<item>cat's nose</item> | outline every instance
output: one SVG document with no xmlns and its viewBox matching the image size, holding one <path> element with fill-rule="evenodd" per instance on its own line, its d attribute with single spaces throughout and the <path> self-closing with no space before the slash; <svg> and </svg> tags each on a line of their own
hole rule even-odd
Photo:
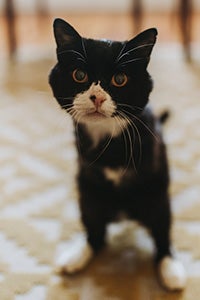
<svg viewBox="0 0 200 300">
<path fill-rule="evenodd" d="M 90 99 L 94 104 L 96 108 L 100 107 L 105 100 L 106 100 L 105 97 L 101 96 L 99 96 L 97 97 L 96 95 L 92 95 L 91 94 Z"/>
</svg>

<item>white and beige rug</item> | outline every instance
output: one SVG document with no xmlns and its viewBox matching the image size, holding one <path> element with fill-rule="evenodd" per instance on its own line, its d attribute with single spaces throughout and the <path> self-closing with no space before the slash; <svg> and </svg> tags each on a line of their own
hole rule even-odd
<svg viewBox="0 0 200 300">
<path fill-rule="evenodd" d="M 200 293 L 200 128 L 200 60 L 193 66 L 186 65 L 181 58 L 179 51 L 176 47 L 156 48 L 150 67 L 151 72 L 155 80 L 155 90 L 150 97 L 157 113 L 168 107 L 171 111 L 171 117 L 165 127 L 164 131 L 168 147 L 172 179 L 171 190 L 173 214 L 174 218 L 172 234 L 176 253 L 185 266 L 188 274 L 187 289 L 182 293 L 168 293 L 160 288 L 156 280 L 152 262 L 153 246 L 150 237 L 140 228 L 133 229 L 132 224 L 112 225 L 109 229 L 109 247 L 96 257 L 86 270 L 77 275 L 61 278 L 56 275 L 54 262 L 57 255 L 68 246 L 70 238 L 83 232 L 79 219 L 76 186 L 74 180 L 76 172 L 76 153 L 74 149 L 71 121 L 59 108 L 52 96 L 47 83 L 47 76 L 53 62 L 44 60 L 20 63 L 0 68 L 0 185 L 1 189 L 0 200 L 0 300 L 168 300 L 198 300 Z"/>
</svg>

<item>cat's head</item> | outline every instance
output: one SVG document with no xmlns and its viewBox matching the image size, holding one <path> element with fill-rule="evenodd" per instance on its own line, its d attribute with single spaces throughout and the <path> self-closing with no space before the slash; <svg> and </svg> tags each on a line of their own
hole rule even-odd
<svg viewBox="0 0 200 300">
<path fill-rule="evenodd" d="M 97 122 L 104 122 L 106 118 L 113 118 L 118 115 L 118 117 L 123 118 L 124 114 L 123 110 L 129 109 L 136 114 L 144 108 L 148 101 L 149 94 L 152 89 L 152 81 L 146 69 L 149 62 L 152 49 L 156 41 L 157 30 L 153 28 L 147 30 L 141 33 L 129 41 L 122 42 L 106 40 L 98 40 L 83 38 L 71 25 L 60 19 L 54 20 L 54 33 L 57 46 L 57 54 L 58 62 L 51 72 L 49 80 L 55 97 L 61 106 L 63 108 L 71 114 L 75 121 L 80 123 Z"/>
</svg>

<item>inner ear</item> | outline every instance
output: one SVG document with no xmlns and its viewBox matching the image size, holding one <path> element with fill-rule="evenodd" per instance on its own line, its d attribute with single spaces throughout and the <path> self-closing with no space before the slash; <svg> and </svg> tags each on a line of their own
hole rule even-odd
<svg viewBox="0 0 200 300">
<path fill-rule="evenodd" d="M 54 34 L 56 42 L 58 47 L 62 47 L 61 46 L 74 43 L 76 41 L 81 39 L 81 37 L 77 31 L 68 23 L 61 19 L 55 19 L 54 22 L 53 26 L 54 28 Z"/>
</svg>

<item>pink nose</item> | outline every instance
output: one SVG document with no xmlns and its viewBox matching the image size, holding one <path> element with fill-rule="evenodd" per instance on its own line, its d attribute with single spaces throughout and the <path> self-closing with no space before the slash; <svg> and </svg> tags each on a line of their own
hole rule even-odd
<svg viewBox="0 0 200 300">
<path fill-rule="evenodd" d="M 95 95 L 91 95 L 90 98 L 91 100 L 94 104 L 96 108 L 100 107 L 102 104 L 106 99 L 102 96 L 98 96 L 98 97 Z"/>
</svg>

